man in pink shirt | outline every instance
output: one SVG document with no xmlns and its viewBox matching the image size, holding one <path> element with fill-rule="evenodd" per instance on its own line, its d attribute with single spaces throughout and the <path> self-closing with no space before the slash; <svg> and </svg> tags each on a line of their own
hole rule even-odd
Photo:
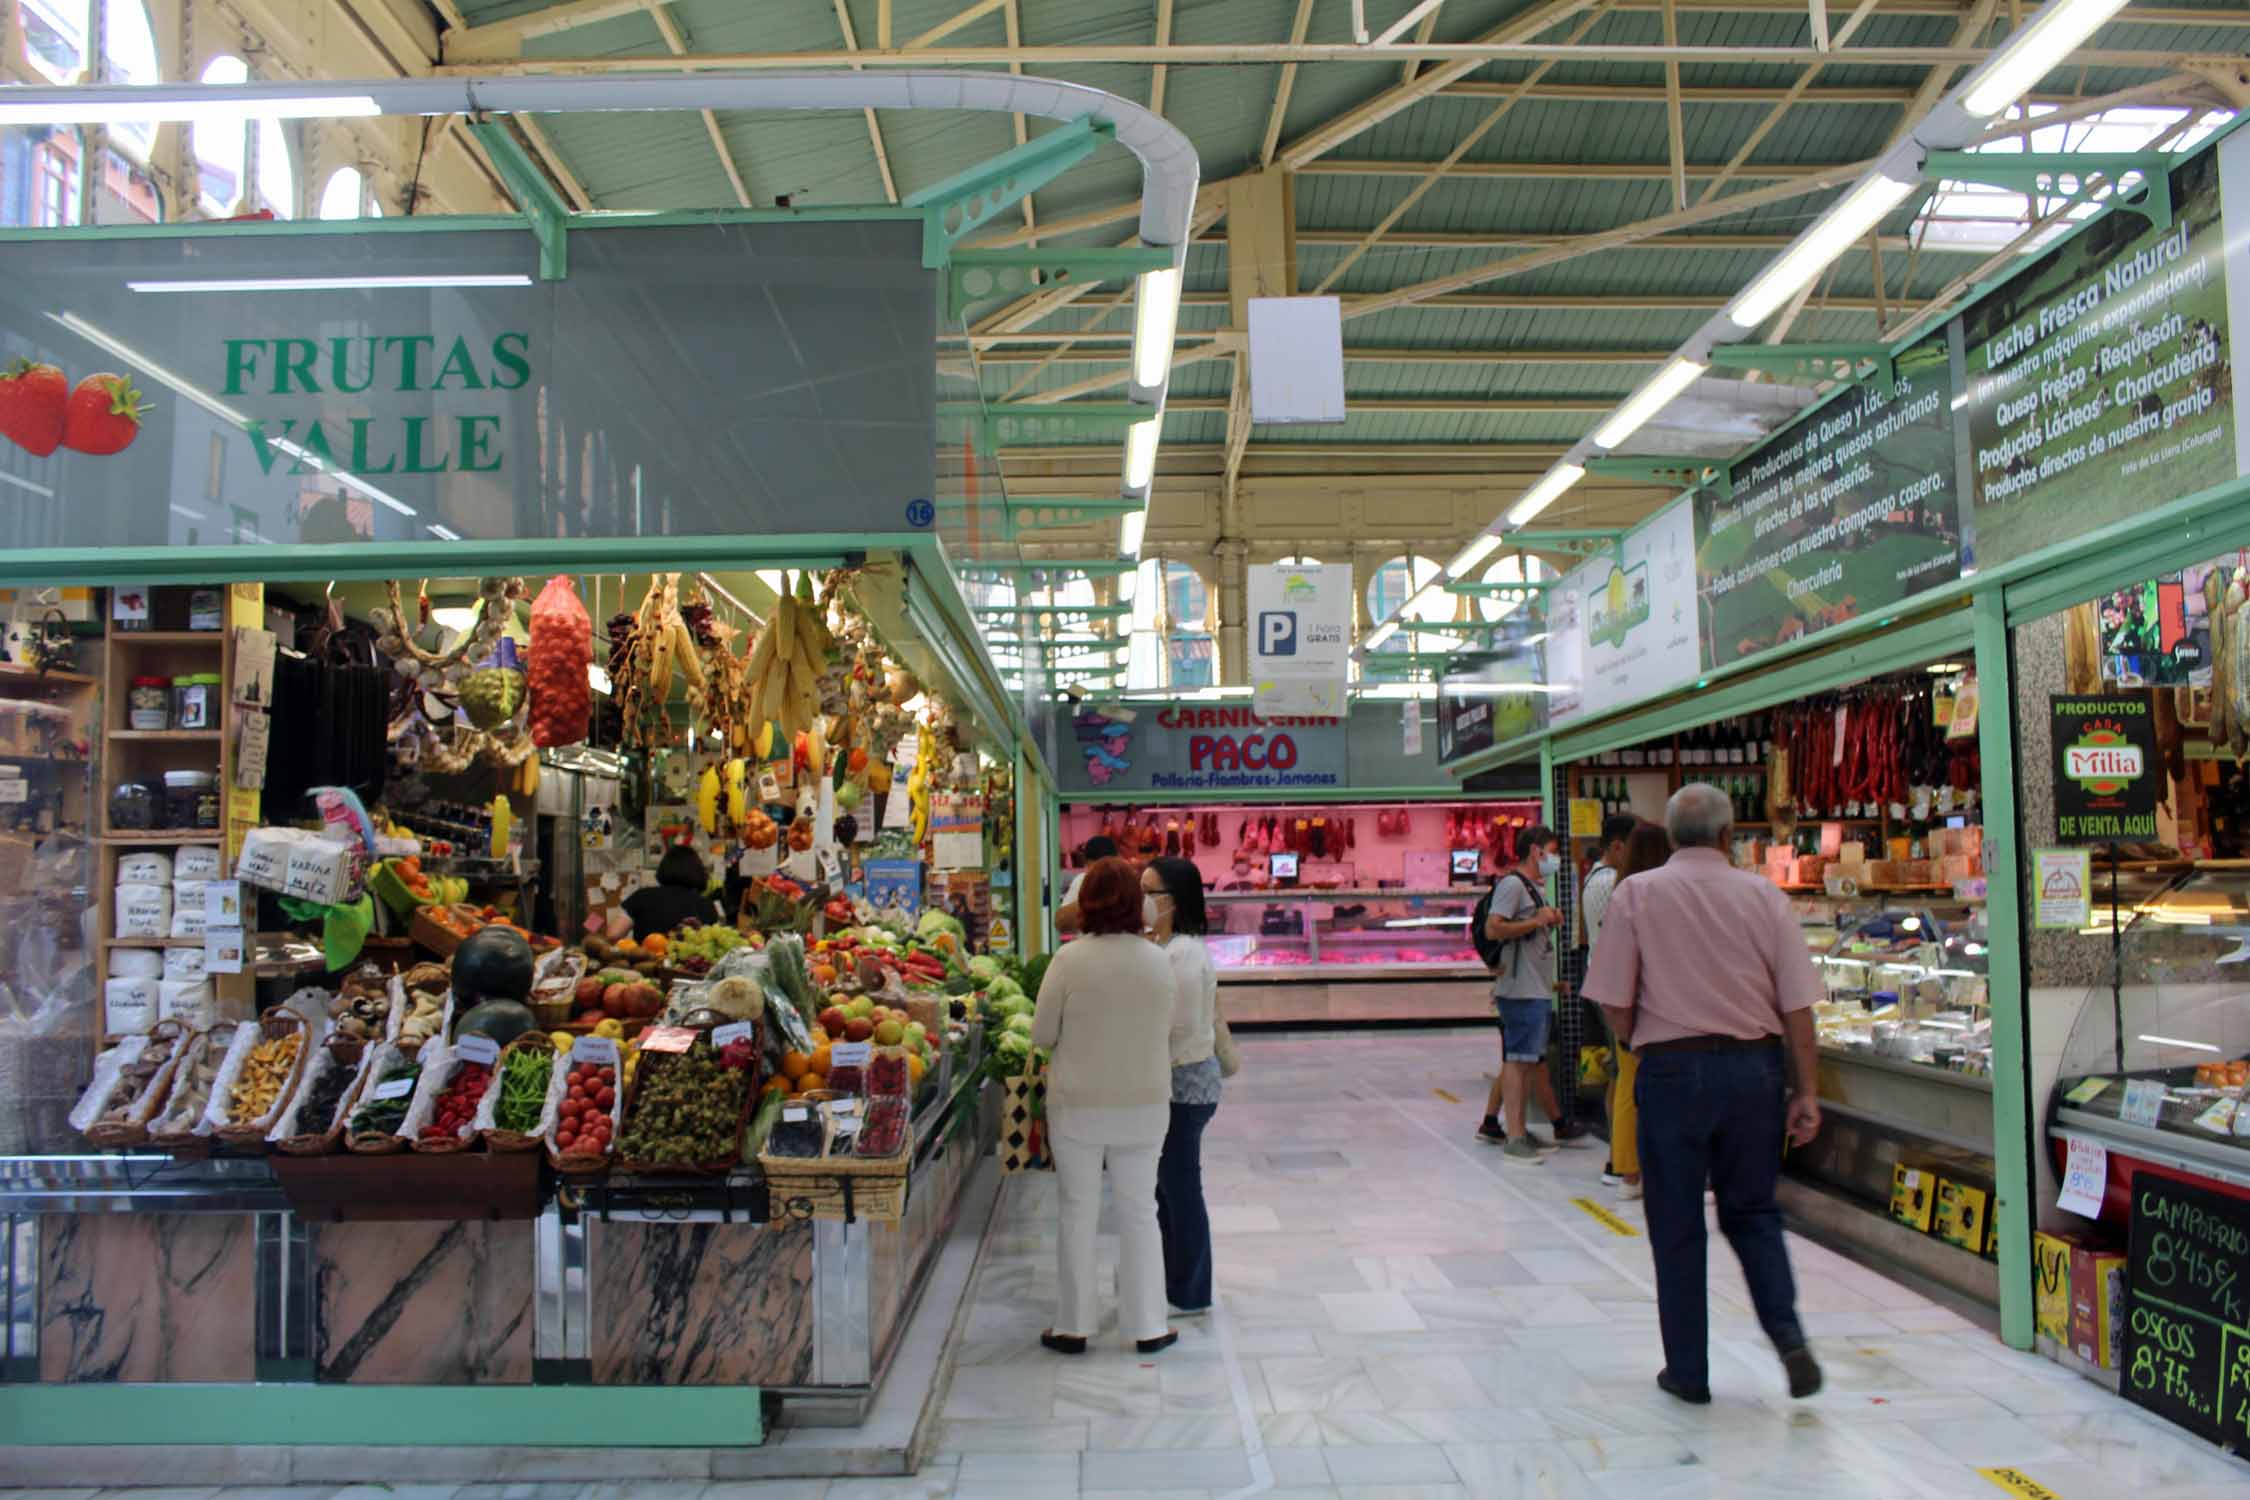
<svg viewBox="0 0 2250 1500">
<path fill-rule="evenodd" d="M 1708 1404 L 1706 1234 L 1703 1195 L 1707 1180 L 1715 1191 L 1719 1225 L 1738 1257 L 1761 1325 L 1782 1357 L 1793 1397 L 1817 1393 L 1822 1377 L 1797 1318 L 1794 1286 L 1775 1192 L 1785 1137 L 1802 1146 L 1820 1129 L 1812 1010 L 1821 988 L 1786 898 L 1768 882 L 1729 863 L 1732 805 L 1725 792 L 1691 782 L 1666 804 L 1666 826 L 1676 851 L 1663 867 L 1620 882 L 1609 902 L 1583 987 L 1638 1057 L 1639 1143 L 1666 1365 L 1656 1378 L 1661 1389 L 1691 1404 Z"/>
</svg>

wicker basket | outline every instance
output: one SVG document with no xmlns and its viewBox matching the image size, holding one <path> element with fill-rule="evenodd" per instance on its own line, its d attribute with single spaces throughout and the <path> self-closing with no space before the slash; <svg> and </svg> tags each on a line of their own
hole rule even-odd
<svg viewBox="0 0 2250 1500">
<path fill-rule="evenodd" d="M 213 1133 L 221 1143 L 237 1148 L 252 1148 L 262 1146 L 277 1119 L 293 1098 L 307 1064 L 311 1038 L 305 1019 L 300 1013 L 285 1006 L 277 1006 L 264 1014 L 256 1023 L 258 1042 L 253 1045 L 295 1037 L 297 1041 L 295 1053 L 273 1101 L 261 1115 L 248 1121 L 233 1122 L 217 1127 Z M 221 1079 L 221 1083 L 231 1086 L 233 1080 Z"/>
<path fill-rule="evenodd" d="M 166 1085 L 164 1102 L 153 1112 L 147 1143 L 177 1154 L 207 1154 L 211 1144 L 210 1136 L 196 1133 L 192 1127 L 186 1130 L 157 1130 L 152 1122 L 165 1119 L 171 1114 L 183 1071 L 198 1060 L 214 1046 L 215 1029 L 192 1032 L 182 1044 Z M 232 1026 L 229 1022 L 227 1042 L 217 1043 L 222 1046 L 231 1044 Z"/>
<path fill-rule="evenodd" d="M 630 1173 L 656 1175 L 724 1175 L 741 1165 L 744 1135 L 761 1099 L 759 1064 L 754 1064 L 744 1071 L 744 1099 L 727 1151 L 721 1156 L 694 1163 L 657 1163 L 620 1159 L 619 1169 Z M 667 1058 L 676 1054 L 650 1054 L 643 1051 L 618 1131 L 620 1139 L 638 1106 L 641 1087 L 651 1076 L 651 1066 L 663 1067 Z M 758 1054 L 762 1061 L 763 1022 L 758 1022 L 755 1035 L 761 1043 Z"/>
<path fill-rule="evenodd" d="M 437 1062 L 426 1066 L 423 1081 L 405 1123 L 414 1128 L 406 1138 L 409 1150 L 424 1155 L 444 1155 L 462 1152 L 476 1143 L 478 1136 L 473 1127 L 466 1136 L 455 1134 L 424 1138 L 423 1130 L 429 1123 L 438 1102 L 450 1088 L 456 1075 L 465 1062 L 458 1052 L 449 1046 Z M 498 1061 L 496 1057 L 487 1086 L 488 1092 L 497 1077 Z"/>
<path fill-rule="evenodd" d="M 776 1219 L 788 1218 L 897 1223 L 904 1217 L 912 1152 L 904 1148 L 893 1156 L 882 1158 L 781 1158 L 763 1154 L 757 1160 L 766 1180 Z"/>
<path fill-rule="evenodd" d="M 144 1144 L 149 1138 L 148 1124 L 169 1092 L 173 1072 L 186 1049 L 185 1042 L 192 1034 L 189 1028 L 175 1017 L 158 1023 L 148 1032 L 151 1042 L 167 1037 L 175 1043 L 174 1056 L 163 1063 L 133 1104 L 128 1119 L 122 1122 L 97 1121 L 84 1132 L 90 1144 L 103 1149 L 118 1149 Z"/>
<path fill-rule="evenodd" d="M 309 1156 L 332 1154 L 338 1147 L 344 1127 L 355 1107 L 372 1053 L 380 1049 L 374 1045 L 346 1038 L 336 1038 L 319 1051 L 334 1060 L 334 1066 L 352 1069 L 353 1077 L 344 1089 L 328 1128 L 322 1132 L 292 1134 L 273 1141 L 276 1152 L 286 1155 Z M 320 1059 L 307 1064 L 307 1079 L 318 1071 Z"/>
<path fill-rule="evenodd" d="M 541 1141 L 547 1148 L 549 1164 L 561 1175 L 576 1178 L 596 1176 L 608 1171 L 612 1164 L 614 1150 L 602 1152 L 562 1151 L 555 1146 L 556 1118 L 550 1117 Z M 607 1038 L 588 1038 L 575 1045 L 567 1056 L 560 1058 L 550 1082 L 549 1106 L 556 1109 L 565 1090 L 569 1068 L 579 1062 L 592 1060 L 586 1050 L 596 1042 L 609 1051 L 614 1061 L 605 1064 L 613 1067 L 621 1085 L 626 1073 L 621 1047 Z M 611 1114 L 612 1145 L 617 1134 L 621 1133 L 626 1091 L 619 1087 Z"/>
<path fill-rule="evenodd" d="M 347 1151 L 354 1154 L 396 1154 L 406 1150 L 406 1141 L 393 1130 L 352 1132 L 349 1127 L 350 1115 L 369 1102 L 369 1095 L 381 1073 L 387 1070 L 388 1059 L 412 1060 L 413 1055 L 393 1043 L 376 1048 L 376 1055 L 363 1066 L 363 1075 L 356 1087 L 352 1110 L 339 1112 L 346 1122 L 342 1137 Z M 409 1095 L 409 1112 L 413 1098 Z"/>
<path fill-rule="evenodd" d="M 482 1139 L 489 1150 L 501 1152 L 525 1152 L 538 1150 L 545 1144 L 542 1131 L 536 1128 L 528 1132 L 503 1129 L 493 1126 L 482 1131 Z M 496 1092 L 511 1055 L 521 1052 L 543 1052 L 553 1056 L 555 1049 L 554 1041 L 543 1032 L 528 1032 L 518 1036 L 502 1049 L 493 1084 Z M 544 1108 L 541 1121 L 534 1121 L 536 1126 L 544 1123 Z"/>
</svg>

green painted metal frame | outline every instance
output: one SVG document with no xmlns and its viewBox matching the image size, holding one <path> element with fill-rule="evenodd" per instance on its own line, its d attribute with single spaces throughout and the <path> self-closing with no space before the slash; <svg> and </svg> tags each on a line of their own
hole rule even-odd
<svg viewBox="0 0 2250 1500">
<path fill-rule="evenodd" d="M 1670 484 L 1685 493 L 1704 486 L 1716 486 L 1723 494 L 1731 493 L 1731 465 L 1690 459 L 1619 456 L 1595 456 L 1586 460 L 1585 467 L 1588 473 L 1649 483 Z"/>
<path fill-rule="evenodd" d="M 110 1446 L 359 1445 L 390 1448 L 511 1446 L 571 1448 L 619 1447 L 748 1448 L 763 1442 L 762 1390 L 755 1386 L 436 1386 L 287 1383 L 231 1384 L 11 1384 L 0 1402 L 0 1446 Z"/>
<path fill-rule="evenodd" d="M 1504 597 L 1527 596 L 1542 594 L 1559 585 L 1560 579 L 1532 582 L 1454 582 L 1446 585 L 1446 592 L 1463 597 Z M 1415 628 L 1410 624 L 1403 628 Z"/>
<path fill-rule="evenodd" d="M 1036 603 L 1022 603 L 1013 605 L 975 605 L 975 612 L 980 615 L 1002 616 L 1047 615 L 1076 618 L 1111 618 L 1131 614 L 1131 604 L 1071 606 Z"/>
<path fill-rule="evenodd" d="M 1133 278 L 1144 272 L 1170 266 L 1172 252 L 1157 247 L 1127 246 L 1117 247 L 954 249 L 947 270 L 947 308 L 949 321 L 960 322 L 971 307 L 993 298 L 1023 296 L 1041 288 Z"/>
<path fill-rule="evenodd" d="M 527 218 L 539 246 L 540 277 L 544 280 L 559 280 L 567 277 L 567 237 L 571 208 L 517 140 L 510 125 L 496 118 L 473 121 L 469 127 Z"/>
<path fill-rule="evenodd" d="M 964 577 L 995 577 L 1018 578 L 1053 574 L 1059 579 L 1071 574 L 1080 574 L 1089 577 L 1122 575 L 1136 571 L 1137 563 L 1113 558 L 1095 559 L 1037 559 L 1001 564 L 973 563 L 963 565 L 957 570 Z"/>
<path fill-rule="evenodd" d="M 1711 350 L 1710 363 L 1721 367 L 1761 370 L 1772 374 L 1837 379 L 1837 365 L 1846 365 L 1852 373 L 1842 378 L 1854 383 L 1871 381 L 1886 393 L 1895 392 L 1895 355 L 1887 345 L 1874 342 L 1812 342 L 1720 345 Z M 1861 364 L 1872 366 L 1864 375 L 1858 371 Z"/>
<path fill-rule="evenodd" d="M 1473 798 L 1456 783 L 1439 786 L 1409 787 L 1260 789 L 1256 790 L 1231 790 L 1218 794 L 1188 791 L 1136 790 L 1072 792 L 1067 800 L 1075 804 L 1130 806 L 1189 806 L 1247 804 L 1318 804 L 1383 803 L 1399 801 L 1452 801 L 1505 799 L 1509 794 L 1478 792 Z"/>
<path fill-rule="evenodd" d="M 1115 135 L 1114 126 L 1086 115 L 1044 132 L 1002 154 L 908 196 L 904 202 L 907 207 L 926 210 L 923 259 L 926 268 L 941 269 L 959 241 L 1070 169 Z"/>
<path fill-rule="evenodd" d="M 2034 1344 L 2033 1233 L 2037 1219 L 2035 1121 L 2030 1088 L 2029 1023 L 2023 961 L 2022 866 L 2016 795 L 2017 780 L 2012 653 L 2002 589 L 1978 590 L 1971 603 L 1979 695 L 1978 732 L 1982 774 L 1987 940 L 1990 955 L 2015 955 L 2016 962 L 1988 962 L 1987 995 L 1991 1032 L 1997 1241 L 2002 1339 L 2015 1348 L 2030 1349 Z"/>
<path fill-rule="evenodd" d="M 1925 181 L 1959 181 L 1999 187 L 2031 197 L 2059 200 L 2066 204 L 2100 203 L 2144 217 L 2158 233 L 2170 228 L 2174 217 L 2169 175 L 2182 158 L 2163 152 L 2111 153 L 1983 153 L 1949 150 L 1928 152 L 1922 169 Z M 2129 193 L 2116 188 L 2127 173 L 2139 173 L 2141 185 Z M 2076 179 L 2076 188 L 2065 191 L 2058 185 L 2064 176 Z M 2101 188 L 2113 190 L 2105 198 L 2094 195 L 2097 180 Z"/>
<path fill-rule="evenodd" d="M 1007 446 L 1049 444 L 1090 438 L 1122 440 L 1131 427 L 1159 415 L 1156 406 L 1128 401 L 1077 401 L 1053 403 L 1000 402 L 986 403 L 940 403 L 939 420 L 957 422 L 972 433 L 981 453 L 992 454 Z"/>
</svg>

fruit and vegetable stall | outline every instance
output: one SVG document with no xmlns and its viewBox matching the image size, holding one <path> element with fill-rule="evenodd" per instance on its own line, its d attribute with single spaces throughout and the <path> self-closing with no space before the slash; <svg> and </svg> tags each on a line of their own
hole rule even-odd
<svg viewBox="0 0 2250 1500">
<path fill-rule="evenodd" d="M 716 579 L 657 573 L 611 619 L 598 661 L 585 593 L 624 599 L 615 581 L 483 579 L 464 625 L 444 625 L 425 585 L 376 591 L 365 636 L 387 674 L 389 785 L 380 798 L 332 785 L 213 833 L 213 851 L 165 843 L 118 861 L 117 909 L 228 910 L 250 954 L 231 985 L 153 980 L 154 1005 L 136 1005 L 137 937 L 102 945 L 116 960 L 61 1146 L 5 1162 L 0 1221 L 35 1283 L 9 1333 L 18 1379 L 76 1381 L 752 1387 L 814 1421 L 854 1421 L 873 1397 L 976 1165 L 994 1153 L 1003 1077 L 1020 1075 L 1030 1051 L 1022 969 L 991 891 L 1008 883 L 1013 756 L 929 668 L 887 645 L 897 630 L 855 568 L 782 576 L 762 621 L 714 608 Z M 542 767 L 597 764 L 645 814 L 646 841 L 602 867 L 639 869 L 622 902 L 596 907 L 547 890 L 520 826 L 595 863 L 594 820 L 539 800 Z M 652 927 L 633 899 L 677 845 L 693 848 L 711 878 L 698 914 Z M 994 835 L 940 864 L 939 803 L 970 796 L 995 808 Z M 151 920 L 159 977 L 190 941 Z M 483 789 L 442 802 L 409 790 L 439 780 Z M 317 958 L 265 962 L 282 941 Z"/>
</svg>

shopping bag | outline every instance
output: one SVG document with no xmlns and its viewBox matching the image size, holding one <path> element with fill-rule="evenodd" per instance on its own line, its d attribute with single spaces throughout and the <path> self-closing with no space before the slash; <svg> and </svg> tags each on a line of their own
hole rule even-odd
<svg viewBox="0 0 2250 1500">
<path fill-rule="evenodd" d="M 1046 1137 L 1046 1080 L 1035 1053 L 1031 1069 L 1024 1075 L 1001 1080 L 1002 1100 L 998 1154 L 1003 1174 L 1035 1170 L 1052 1170 L 1053 1164 Z"/>
</svg>

